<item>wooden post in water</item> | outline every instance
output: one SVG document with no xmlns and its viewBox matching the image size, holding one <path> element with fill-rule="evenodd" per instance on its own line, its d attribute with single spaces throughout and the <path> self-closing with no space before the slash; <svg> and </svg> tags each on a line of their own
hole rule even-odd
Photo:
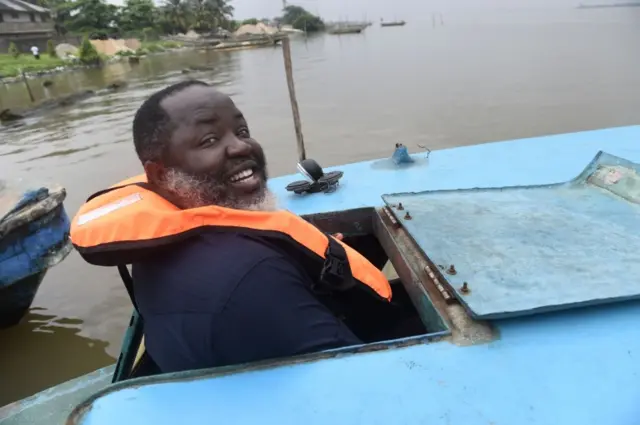
<svg viewBox="0 0 640 425">
<path fill-rule="evenodd" d="M 27 80 L 26 76 L 23 70 L 22 69 L 20 70 L 23 81 L 27 89 L 31 102 L 32 103 L 36 102 L 35 101 L 35 99 Z"/>
<path fill-rule="evenodd" d="M 302 132 L 300 116 L 295 91 L 292 68 L 290 44 L 289 38 L 287 35 L 282 41 L 282 46 L 286 76 L 290 98 L 297 141 L 298 154 L 300 162 L 306 158 L 306 154 Z"/>
</svg>

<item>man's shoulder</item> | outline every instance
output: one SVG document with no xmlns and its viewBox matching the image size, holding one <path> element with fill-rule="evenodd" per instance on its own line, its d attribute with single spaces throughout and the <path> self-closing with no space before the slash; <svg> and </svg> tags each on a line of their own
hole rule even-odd
<svg viewBox="0 0 640 425">
<path fill-rule="evenodd" d="M 150 313 L 214 312 L 223 307 L 237 286 L 250 271 L 270 260 L 288 261 L 277 249 L 263 241 L 238 234 L 214 232 L 203 232 L 197 236 L 173 245 L 147 260 L 133 265 L 133 273 L 136 296 L 142 309 Z"/>
<path fill-rule="evenodd" d="M 221 232 L 205 231 L 200 234 L 170 246 L 163 250 L 161 254 L 137 265 L 144 267 L 150 265 L 154 267 L 168 268 L 204 266 L 203 261 L 206 261 L 206 266 L 212 266 L 219 265 L 227 267 L 236 264 L 247 266 L 261 262 L 270 257 L 277 257 L 282 254 L 272 246 L 258 239 L 238 234 Z"/>
</svg>

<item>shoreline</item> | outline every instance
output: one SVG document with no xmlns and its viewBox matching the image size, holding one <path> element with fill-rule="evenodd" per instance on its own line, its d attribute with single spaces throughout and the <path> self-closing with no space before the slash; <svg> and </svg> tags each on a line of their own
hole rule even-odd
<svg viewBox="0 0 640 425">
<path fill-rule="evenodd" d="M 34 79 L 61 74 L 67 72 L 73 72 L 104 67 L 110 64 L 125 61 L 129 61 L 133 58 L 142 59 L 148 56 L 152 56 L 168 54 L 186 50 L 191 50 L 191 47 L 184 46 L 177 48 L 167 48 L 166 50 L 155 52 L 147 52 L 143 54 L 115 55 L 108 57 L 101 65 L 86 65 L 81 63 L 69 61 L 67 64 L 54 64 L 51 68 L 41 69 L 34 71 L 25 71 L 24 74 L 27 79 Z M 21 83 L 24 78 L 20 75 L 3 77 L 5 76 L 0 75 L 0 84 L 12 84 Z"/>
</svg>

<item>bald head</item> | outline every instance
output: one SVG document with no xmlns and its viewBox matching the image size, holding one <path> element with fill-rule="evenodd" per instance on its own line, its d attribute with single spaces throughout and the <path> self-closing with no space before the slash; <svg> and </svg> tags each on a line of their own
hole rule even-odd
<svg viewBox="0 0 640 425">
<path fill-rule="evenodd" d="M 167 87 L 155 93 L 146 100 L 137 111 L 133 123 L 133 133 L 134 145 L 139 158 L 143 164 L 148 161 L 161 159 L 162 153 L 163 143 L 167 138 L 167 133 L 169 129 L 170 117 L 162 107 L 161 104 L 165 99 L 187 88 L 195 86 L 209 86 L 204 82 L 196 80 L 188 80 Z"/>
</svg>

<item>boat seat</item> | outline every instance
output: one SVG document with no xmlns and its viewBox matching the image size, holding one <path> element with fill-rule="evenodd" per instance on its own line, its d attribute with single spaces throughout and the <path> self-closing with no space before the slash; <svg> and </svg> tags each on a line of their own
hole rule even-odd
<svg viewBox="0 0 640 425">
<path fill-rule="evenodd" d="M 144 335 L 140 342 L 134 363 L 131 371 L 129 377 L 131 379 L 136 378 L 156 375 L 161 373 L 160 369 L 153 359 L 151 358 L 146 350 L 145 346 Z"/>
</svg>

